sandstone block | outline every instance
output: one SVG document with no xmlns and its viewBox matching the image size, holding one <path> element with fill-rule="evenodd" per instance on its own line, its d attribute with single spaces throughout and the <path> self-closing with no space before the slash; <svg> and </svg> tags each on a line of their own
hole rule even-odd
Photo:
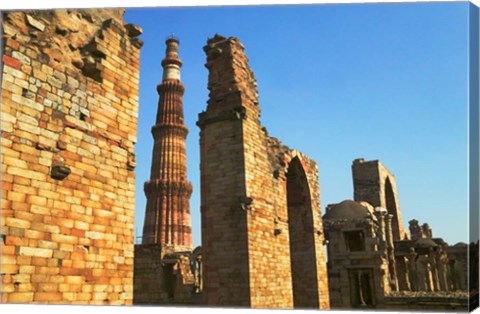
<svg viewBox="0 0 480 314">
<path fill-rule="evenodd" d="M 34 293 L 32 292 L 16 292 L 8 294 L 8 303 L 29 303 L 33 301 L 34 297 Z"/>
<path fill-rule="evenodd" d="M 19 272 L 25 274 L 34 274 L 35 272 L 35 266 L 29 265 L 23 265 L 19 266 Z"/>
<path fill-rule="evenodd" d="M 78 243 L 78 239 L 77 237 L 61 234 L 52 234 L 52 241 L 64 244 L 76 244 Z"/>
<path fill-rule="evenodd" d="M 82 276 L 65 276 L 65 283 L 70 284 L 83 284 L 84 282 L 84 280 Z"/>
<path fill-rule="evenodd" d="M 27 21 L 30 26 L 32 26 L 42 32 L 45 30 L 45 25 L 41 22 L 38 20 L 27 14 L 26 17 L 27 17 Z"/>
<path fill-rule="evenodd" d="M 14 274 L 18 272 L 19 268 L 19 266 L 18 265 L 8 264 L 3 264 L 3 262 L 0 268 L 0 273 L 3 274 Z"/>
<path fill-rule="evenodd" d="M 22 256 L 33 256 L 40 257 L 51 258 L 53 254 L 53 251 L 50 249 L 45 249 L 29 247 L 20 247 L 19 251 L 19 255 Z"/>
<path fill-rule="evenodd" d="M 47 301 L 61 301 L 62 299 L 62 293 L 58 292 L 36 292 L 34 296 L 34 301 L 38 302 Z"/>
<path fill-rule="evenodd" d="M 29 221 L 15 218 L 7 217 L 6 220 L 6 225 L 10 227 L 22 228 L 26 229 L 30 228 L 31 222 Z"/>
<path fill-rule="evenodd" d="M 37 172 L 35 171 L 24 169 L 17 167 L 11 166 L 7 168 L 7 173 L 35 180 L 42 181 L 46 181 L 47 177 L 46 174 Z"/>
</svg>

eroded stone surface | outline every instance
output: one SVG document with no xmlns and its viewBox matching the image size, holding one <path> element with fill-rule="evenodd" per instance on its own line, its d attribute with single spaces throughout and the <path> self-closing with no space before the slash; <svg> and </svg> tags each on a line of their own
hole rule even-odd
<svg viewBox="0 0 480 314">
<path fill-rule="evenodd" d="M 243 45 L 234 37 L 227 38 L 217 35 L 208 41 L 204 49 L 207 55 L 206 66 L 209 70 L 208 87 L 210 91 L 207 110 L 199 115 L 198 124 L 201 130 L 201 178 L 202 244 L 204 267 L 203 289 L 204 301 L 207 305 L 249 306 L 256 308 L 329 308 L 326 262 L 320 213 L 320 198 L 317 164 L 302 153 L 284 146 L 276 139 L 269 137 L 260 122 L 260 110 L 254 72 L 250 69 Z"/>
<path fill-rule="evenodd" d="M 377 160 L 371 161 L 355 159 L 352 166 L 355 201 L 348 200 L 327 206 L 323 221 L 327 241 L 329 265 L 328 271 L 331 308 L 366 308 L 416 310 L 466 310 L 469 306 L 468 294 L 473 299 L 478 297 L 478 243 L 449 245 L 440 238 L 433 237 L 432 230 L 427 222 L 421 225 L 414 219 L 409 221 L 410 234 L 403 228 L 395 181 L 392 173 Z M 471 278 L 476 278 L 467 285 L 468 266 L 469 262 L 473 274 Z"/>
<path fill-rule="evenodd" d="M 71 10 L 8 12 L 4 15 L 1 124 L 2 192 L 1 246 L 2 268 L 1 302 L 18 303 L 117 304 L 132 304 L 133 292 L 133 235 L 135 188 L 135 178 L 129 158 L 134 152 L 137 128 L 139 65 L 139 49 L 132 44 L 122 21 L 123 10 Z"/>
</svg>

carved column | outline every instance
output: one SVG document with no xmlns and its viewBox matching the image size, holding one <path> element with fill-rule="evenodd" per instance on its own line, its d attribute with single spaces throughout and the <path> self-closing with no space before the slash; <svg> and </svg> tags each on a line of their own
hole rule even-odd
<svg viewBox="0 0 480 314">
<path fill-rule="evenodd" d="M 427 291 L 428 284 L 428 279 L 426 275 L 427 273 L 428 265 L 427 257 L 422 254 L 417 257 L 416 264 L 417 275 L 418 285 L 418 291 Z"/>
<path fill-rule="evenodd" d="M 418 291 L 419 289 L 417 273 L 416 262 L 417 253 L 415 251 L 413 247 L 411 247 L 407 256 L 406 255 L 407 260 L 408 270 L 408 277 L 410 285 L 410 290 L 413 291 Z"/>
<path fill-rule="evenodd" d="M 436 260 L 436 252 L 432 249 L 434 248 L 430 248 L 429 251 L 428 258 L 431 269 L 432 283 L 432 290 L 435 291 L 440 291 L 439 275 Z"/>
<path fill-rule="evenodd" d="M 391 287 L 394 291 L 398 290 L 398 283 L 397 279 L 395 262 L 394 251 L 393 235 L 392 230 L 392 223 L 393 215 L 387 214 L 385 221 L 385 228 L 387 247 L 387 255 L 389 267 L 389 276 Z"/>
<path fill-rule="evenodd" d="M 438 272 L 438 276 L 440 289 L 442 291 L 448 291 L 447 274 L 447 268 L 448 258 L 447 254 L 442 250 L 444 249 L 439 249 L 439 250 L 436 255 L 436 263 Z"/>
</svg>

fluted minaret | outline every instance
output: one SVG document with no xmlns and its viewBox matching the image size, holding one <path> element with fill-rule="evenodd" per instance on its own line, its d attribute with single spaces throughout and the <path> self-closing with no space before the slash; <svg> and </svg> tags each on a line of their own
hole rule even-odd
<svg viewBox="0 0 480 314">
<path fill-rule="evenodd" d="M 152 128 L 154 143 L 150 180 L 145 182 L 144 189 L 147 199 L 146 211 L 142 244 L 157 244 L 182 248 L 192 246 L 191 225 L 189 202 L 193 186 L 187 181 L 185 140 L 189 130 L 184 124 L 184 120 L 182 99 L 184 91 L 184 87 L 180 80 L 180 68 L 182 63 L 178 56 L 178 49 L 179 41 L 172 36 L 166 40 L 166 57 L 162 60 L 163 74 L 162 82 L 157 87 L 159 98 L 156 120 L 156 124 Z"/>
</svg>

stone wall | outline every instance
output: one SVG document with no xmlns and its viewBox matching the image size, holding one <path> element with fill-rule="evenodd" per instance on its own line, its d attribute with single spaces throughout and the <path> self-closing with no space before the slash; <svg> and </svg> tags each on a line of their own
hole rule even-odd
<svg viewBox="0 0 480 314">
<path fill-rule="evenodd" d="M 204 268 L 203 291 L 206 305 L 248 306 L 256 308 L 328 308 L 329 304 L 325 254 L 321 221 L 320 196 L 317 164 L 306 156 L 283 145 L 277 139 L 269 137 L 260 122 L 260 110 L 254 74 L 249 67 L 243 45 L 235 37 L 227 38 L 217 35 L 204 48 L 207 55 L 210 97 L 207 110 L 199 115 L 201 155 L 201 188 L 202 244 Z"/>
<path fill-rule="evenodd" d="M 380 213 L 374 213 L 373 208 L 365 203 L 358 203 L 349 200 L 336 204 L 329 205 L 323 218 L 325 233 L 328 240 L 328 271 L 331 307 L 335 309 L 356 308 L 369 308 L 382 307 L 384 302 L 384 295 L 391 290 L 390 280 L 393 276 L 389 267 L 388 254 L 388 247 L 385 234 L 388 229 Z M 356 245 L 352 245 L 351 240 L 354 240 Z M 369 212 L 372 214 L 364 215 Z"/>
<path fill-rule="evenodd" d="M 134 281 L 134 305 L 167 305 L 171 304 L 194 305 L 199 305 L 201 302 L 195 279 L 196 274 L 192 266 L 195 257 L 190 249 L 186 251 L 179 251 L 179 246 L 171 246 L 156 244 L 141 244 L 135 246 Z"/>
<path fill-rule="evenodd" d="M 134 284 L 134 305 L 151 304 L 158 304 L 161 299 L 165 297 L 161 294 L 165 290 L 163 282 L 162 249 L 160 245 L 156 244 L 148 244 L 144 245 L 135 245 L 134 276 L 133 282 Z"/>
<path fill-rule="evenodd" d="M 2 183 L 1 247 L 2 302 L 17 303 L 132 304 L 133 281 L 135 176 L 133 170 L 135 166 L 134 145 L 137 131 L 139 65 L 140 29 L 133 25 L 123 25 L 123 9 L 109 10 L 73 10 L 6 12 L 3 17 L 1 137 Z"/>
<path fill-rule="evenodd" d="M 401 240 L 409 237 L 408 233 L 405 229 L 403 225 L 395 178 L 393 174 L 378 160 L 366 161 L 363 159 L 355 159 L 352 165 L 352 172 L 354 188 L 354 201 L 365 201 L 375 207 L 381 207 L 387 209 L 389 214 L 393 215 L 392 225 L 393 239 L 395 241 Z"/>
</svg>

